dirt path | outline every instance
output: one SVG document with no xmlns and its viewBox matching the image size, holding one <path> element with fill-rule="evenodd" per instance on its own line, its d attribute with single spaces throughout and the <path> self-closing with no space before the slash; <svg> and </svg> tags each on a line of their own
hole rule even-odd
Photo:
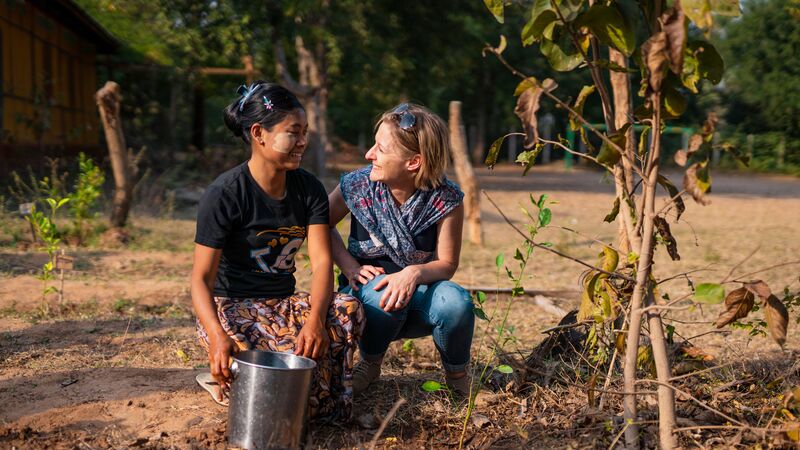
<svg viewBox="0 0 800 450">
<path fill-rule="evenodd" d="M 66 305 L 58 309 L 51 298 L 49 312 L 41 308 L 41 282 L 34 276 L 44 257 L 0 247 L 0 444 L 1 448 L 195 448 L 224 447 L 225 410 L 215 405 L 194 383 L 193 378 L 206 364 L 206 357 L 196 344 L 188 289 L 193 221 L 134 218 L 135 225 L 147 231 L 131 250 L 97 249 L 74 251 L 77 270 L 66 277 Z M 800 252 L 800 179 L 715 174 L 712 204 L 703 208 L 687 200 L 687 211 L 673 229 L 683 259 L 672 263 L 661 250 L 656 257 L 656 272 L 662 276 L 706 267 L 696 280 L 717 281 L 756 247 L 757 253 L 742 264 L 737 273 L 744 273 L 784 261 L 796 260 Z M 373 415 L 371 423 L 314 427 L 311 437 L 313 447 L 361 446 L 373 439 L 375 419 L 384 416 L 399 395 L 408 400 L 379 442 L 385 448 L 438 447 L 458 444 L 464 407 L 419 390 L 421 382 L 440 379 L 436 353 L 430 339 L 418 339 L 408 352 L 393 344 L 383 377 L 370 396 L 357 399 L 358 416 Z M 555 167 L 536 168 L 524 179 L 515 167 L 499 166 L 492 172 L 478 170 L 481 184 L 517 225 L 525 222 L 519 205 L 530 204 L 529 193 L 546 193 L 559 204 L 552 206 L 554 227 L 541 233 L 540 238 L 577 257 L 595 260 L 598 250 L 592 239 L 613 242 L 615 226 L 599 223 L 611 207 L 613 187 L 597 172 L 581 170 L 566 173 Z M 470 424 L 466 435 L 469 445 L 519 446 L 523 435 L 547 434 L 545 406 L 520 406 L 522 399 L 499 396 L 478 406 L 478 411 L 490 424 Z M 457 281 L 468 286 L 509 286 L 504 274 L 497 275 L 493 260 L 502 251 L 511 269 L 513 250 L 522 242 L 484 198 L 482 206 L 486 244 L 482 249 L 465 243 Z M 752 340 L 742 331 L 700 339 L 697 343 L 722 360 L 734 356 L 755 355 L 759 358 L 796 358 L 800 344 L 796 324 L 790 324 L 787 354 L 765 339 Z M 510 315 L 515 337 L 506 350 L 525 352 L 542 339 L 540 331 L 557 323 L 559 315 L 526 299 L 512 304 Z M 524 280 L 524 288 L 575 291 L 581 267 L 538 250 Z M 600 435 L 569 431 L 539 441 L 545 447 L 585 446 L 597 438 L 608 444 L 600 423 Z M 798 265 L 760 275 L 776 290 L 789 286 L 798 289 Z M 501 317 L 506 297 L 490 295 L 488 310 L 493 317 Z M 578 296 L 549 299 L 556 308 L 569 309 L 577 304 Z M 686 280 L 676 280 L 662 289 L 678 294 L 687 291 Z M 487 351 L 480 344 L 488 328 L 480 322 L 473 354 Z M 690 336 L 710 329 L 708 323 L 680 328 Z M 713 307 L 690 316 L 711 322 L 717 315 Z M 584 397 L 576 398 L 575 414 L 587 418 Z M 306 285 L 308 273 L 300 273 L 300 286 Z M 582 233 L 577 234 L 556 227 L 568 227 Z"/>
</svg>

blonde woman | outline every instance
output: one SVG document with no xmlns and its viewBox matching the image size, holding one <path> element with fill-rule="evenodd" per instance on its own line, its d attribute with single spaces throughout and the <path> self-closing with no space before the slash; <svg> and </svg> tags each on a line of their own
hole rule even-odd
<svg viewBox="0 0 800 450">
<path fill-rule="evenodd" d="M 441 357 L 447 385 L 461 395 L 469 392 L 470 377 L 466 376 L 474 325 L 473 305 L 469 293 L 450 280 L 459 265 L 463 219 L 462 191 L 443 174 L 450 155 L 448 128 L 442 119 L 422 106 L 404 103 L 383 114 L 376 125 L 375 143 L 365 156 L 371 165 L 344 175 L 336 189 L 329 194 L 333 256 L 342 273 L 339 284 L 342 292 L 355 296 L 364 306 L 366 326 L 359 345 L 362 360 L 354 367 L 353 386 L 355 393 L 361 392 L 380 376 L 383 356 L 393 340 L 431 335 Z M 351 228 L 347 248 L 334 227 L 351 212 Z"/>
</svg>

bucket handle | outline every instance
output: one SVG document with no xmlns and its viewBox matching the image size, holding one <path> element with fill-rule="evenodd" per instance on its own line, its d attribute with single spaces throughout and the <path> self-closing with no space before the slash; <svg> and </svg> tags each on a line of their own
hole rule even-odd
<svg viewBox="0 0 800 450">
<path fill-rule="evenodd" d="M 232 358 L 231 358 L 229 362 L 229 370 L 231 373 L 232 378 L 236 378 L 239 372 L 239 365 L 237 361 Z"/>
</svg>

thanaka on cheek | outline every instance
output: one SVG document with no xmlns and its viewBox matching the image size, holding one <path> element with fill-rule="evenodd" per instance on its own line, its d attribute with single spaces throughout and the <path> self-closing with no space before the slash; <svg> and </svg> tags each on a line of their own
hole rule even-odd
<svg viewBox="0 0 800 450">
<path fill-rule="evenodd" d="M 272 149 L 277 152 L 285 154 L 289 154 L 295 146 L 296 139 L 288 133 L 279 133 L 274 137 L 273 142 Z"/>
</svg>

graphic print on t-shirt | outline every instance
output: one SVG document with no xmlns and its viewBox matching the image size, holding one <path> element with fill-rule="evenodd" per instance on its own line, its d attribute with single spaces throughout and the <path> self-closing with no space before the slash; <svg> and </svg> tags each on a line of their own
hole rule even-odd
<svg viewBox="0 0 800 450">
<path fill-rule="evenodd" d="M 292 274 L 295 270 L 294 263 L 294 256 L 302 244 L 306 235 L 306 228 L 299 226 L 294 226 L 290 227 L 281 227 L 277 229 L 273 229 L 263 230 L 256 233 L 258 240 L 266 245 L 250 251 L 250 255 L 256 262 L 263 273 L 276 273 L 279 271 L 287 271 Z"/>
</svg>

